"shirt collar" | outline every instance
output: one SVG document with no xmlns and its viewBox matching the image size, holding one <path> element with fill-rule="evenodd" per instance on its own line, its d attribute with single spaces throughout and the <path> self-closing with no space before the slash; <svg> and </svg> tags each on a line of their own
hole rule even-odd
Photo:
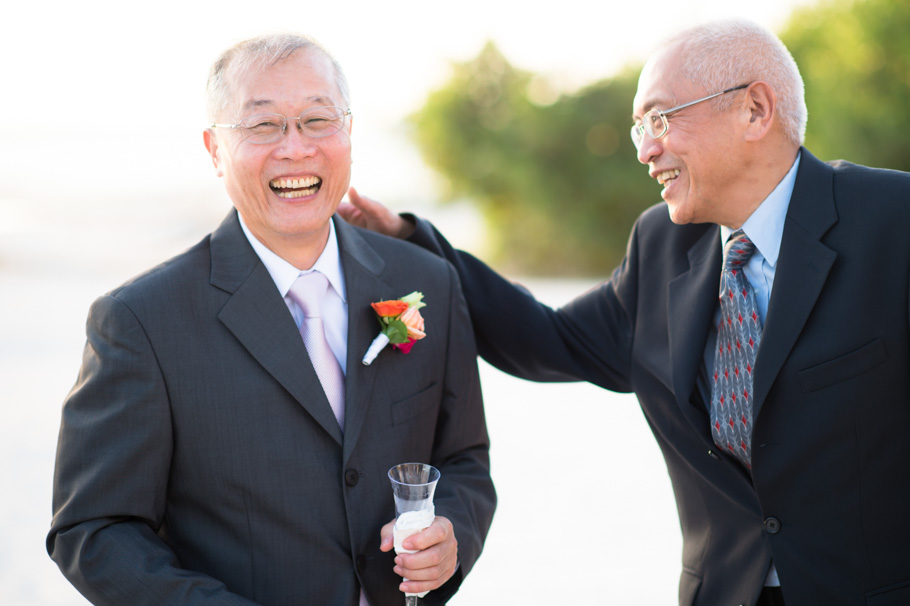
<svg viewBox="0 0 910 606">
<path fill-rule="evenodd" d="M 250 232 L 241 215 L 238 213 L 241 227 L 247 239 L 271 276 L 281 295 L 285 297 L 295 280 L 301 275 L 314 271 L 318 271 L 324 275 L 342 300 L 346 303 L 346 291 L 336 233 L 333 220 L 329 220 L 330 232 L 325 246 L 319 257 L 310 270 L 300 270 L 292 265 L 269 249 Z"/>
<path fill-rule="evenodd" d="M 745 232 L 771 267 L 775 267 L 778 259 L 786 216 L 796 177 L 801 155 L 798 153 L 796 159 L 788 172 L 777 186 L 752 214 L 743 225 L 741 229 Z M 722 246 L 734 231 L 730 227 L 720 226 Z"/>
</svg>

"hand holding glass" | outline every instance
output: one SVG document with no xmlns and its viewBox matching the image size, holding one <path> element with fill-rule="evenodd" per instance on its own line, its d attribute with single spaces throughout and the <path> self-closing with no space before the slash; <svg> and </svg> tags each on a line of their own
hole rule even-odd
<svg viewBox="0 0 910 606">
<path fill-rule="evenodd" d="M 421 531 L 431 525 L 435 517 L 433 498 L 436 486 L 441 473 L 431 465 L 419 463 L 404 463 L 392 467 L 388 473 L 392 486 L 397 518 L 393 531 L 394 548 L 397 554 L 415 552 L 403 549 L 402 544 L 406 538 Z M 417 606 L 418 597 L 423 597 L 427 592 L 419 594 L 406 593 L 406 606 Z"/>
</svg>

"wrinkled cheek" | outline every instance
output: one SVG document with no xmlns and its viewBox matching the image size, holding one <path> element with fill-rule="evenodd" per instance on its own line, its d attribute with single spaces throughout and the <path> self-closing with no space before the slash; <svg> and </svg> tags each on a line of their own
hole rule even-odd
<svg viewBox="0 0 910 606">
<path fill-rule="evenodd" d="M 344 135 L 339 141 L 338 147 L 334 151 L 331 156 L 331 164 L 335 172 L 333 181 L 333 201 L 336 193 L 339 201 L 346 193 L 350 186 L 352 171 L 352 160 L 350 139 L 346 133 L 338 133 Z M 336 187 L 338 191 L 334 191 Z"/>
<path fill-rule="evenodd" d="M 346 193 L 350 186 L 352 171 L 350 155 L 347 155 L 345 159 L 339 162 L 339 166 L 343 167 L 339 174 L 338 183 L 340 190 L 338 199 L 340 200 Z"/>
</svg>

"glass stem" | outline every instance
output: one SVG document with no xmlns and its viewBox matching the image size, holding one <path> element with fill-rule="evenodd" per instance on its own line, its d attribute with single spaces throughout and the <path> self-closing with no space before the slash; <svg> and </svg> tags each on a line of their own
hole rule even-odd
<svg viewBox="0 0 910 606">
<path fill-rule="evenodd" d="M 418 596 L 414 595 L 412 596 L 406 596 L 406 606 L 418 606 Z"/>
</svg>

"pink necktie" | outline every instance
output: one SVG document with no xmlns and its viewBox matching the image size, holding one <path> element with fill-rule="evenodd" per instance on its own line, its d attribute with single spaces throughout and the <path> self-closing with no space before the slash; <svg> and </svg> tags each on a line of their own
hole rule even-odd
<svg viewBox="0 0 910 606">
<path fill-rule="evenodd" d="M 322 317 L 322 304 L 329 285 L 325 276 L 317 271 L 299 276 L 289 290 L 288 295 L 302 309 L 305 319 L 300 329 L 307 351 L 342 431 L 344 431 L 345 390 L 345 380 L 340 366 L 327 342 Z M 361 589 L 358 606 L 370 606 L 363 591 Z"/>
<path fill-rule="evenodd" d="M 316 270 L 298 277 L 289 290 L 288 295 L 303 311 L 304 319 L 300 331 L 311 361 L 340 427 L 344 431 L 345 389 L 345 379 L 341 368 L 326 339 L 322 316 L 322 303 L 329 285 L 325 276 Z"/>
</svg>

